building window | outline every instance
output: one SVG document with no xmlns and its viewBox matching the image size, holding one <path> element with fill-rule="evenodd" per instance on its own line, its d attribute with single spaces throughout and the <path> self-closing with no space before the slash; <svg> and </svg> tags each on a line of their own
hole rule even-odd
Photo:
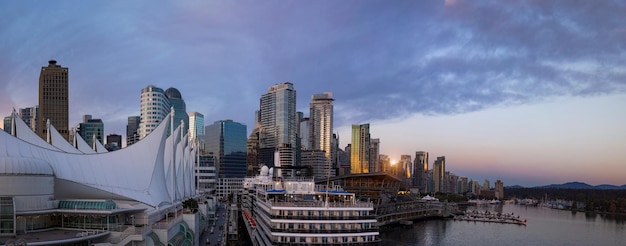
<svg viewBox="0 0 626 246">
<path fill-rule="evenodd" d="M 0 197 L 0 235 L 15 235 L 15 230 L 14 226 L 15 216 L 13 202 L 13 197 Z"/>
</svg>

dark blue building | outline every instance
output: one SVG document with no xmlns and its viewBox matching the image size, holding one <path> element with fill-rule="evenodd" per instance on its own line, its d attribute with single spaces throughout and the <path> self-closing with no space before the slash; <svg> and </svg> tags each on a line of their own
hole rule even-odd
<svg viewBox="0 0 626 246">
<path fill-rule="evenodd" d="M 219 178 L 243 178 L 246 174 L 246 153 L 247 131 L 246 125 L 230 120 L 221 120 L 215 122 L 211 125 L 205 127 L 205 151 L 214 156 L 216 160 L 216 170 Z"/>
</svg>

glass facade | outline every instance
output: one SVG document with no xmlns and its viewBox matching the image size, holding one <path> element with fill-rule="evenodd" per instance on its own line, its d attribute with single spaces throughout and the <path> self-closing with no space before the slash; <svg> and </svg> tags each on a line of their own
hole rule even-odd
<svg viewBox="0 0 626 246">
<path fill-rule="evenodd" d="M 205 148 L 208 153 L 216 157 L 216 165 L 219 178 L 241 178 L 245 177 L 246 171 L 246 152 L 247 130 L 246 125 L 230 120 L 222 120 L 210 125 L 205 128 Z"/>
<path fill-rule="evenodd" d="M 284 147 L 293 148 L 295 152 L 297 138 L 296 133 L 298 121 L 296 121 L 296 92 L 292 83 L 288 82 L 278 84 L 274 85 L 269 88 L 267 93 L 262 96 L 260 100 L 259 119 L 262 128 L 259 141 L 260 152 L 259 157 L 259 163 L 272 166 L 275 162 L 274 157 L 274 152 L 279 148 Z M 284 165 L 294 165 L 295 163 L 281 163 Z"/>
<path fill-rule="evenodd" d="M 116 208 L 116 206 L 115 202 L 114 202 L 110 200 L 106 201 L 60 201 L 58 207 L 60 209 L 78 209 L 99 210 L 111 210 Z"/>
<path fill-rule="evenodd" d="M 352 131 L 351 154 L 351 173 L 369 173 L 369 163 L 370 141 L 369 124 L 363 124 L 361 125 L 352 125 Z"/>
<path fill-rule="evenodd" d="M 174 108 L 175 112 L 174 117 L 174 129 L 180 125 L 182 120 L 184 125 L 184 129 L 183 133 L 186 134 L 189 128 L 189 117 L 186 111 L 186 105 L 184 101 L 180 92 L 175 88 L 171 87 L 164 92 L 166 96 L 169 101 L 170 106 Z"/>
<path fill-rule="evenodd" d="M 95 136 L 96 140 L 103 144 L 104 144 L 103 138 L 104 132 L 104 125 L 101 119 L 88 119 L 82 123 L 79 123 L 77 130 L 78 134 L 82 137 L 89 146 L 93 146 L 93 137 Z"/>
<path fill-rule="evenodd" d="M 15 235 L 15 218 L 13 198 L 11 197 L 0 197 L 0 235 Z"/>
<path fill-rule="evenodd" d="M 195 139 L 203 141 L 204 135 L 204 117 L 201 113 L 195 112 L 191 112 L 187 115 L 189 116 L 189 136 L 190 140 L 194 140 Z"/>
</svg>

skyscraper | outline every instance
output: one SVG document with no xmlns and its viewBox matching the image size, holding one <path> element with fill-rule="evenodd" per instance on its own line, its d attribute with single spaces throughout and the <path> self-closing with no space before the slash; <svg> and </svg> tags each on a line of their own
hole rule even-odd
<svg viewBox="0 0 626 246">
<path fill-rule="evenodd" d="M 378 138 L 371 138 L 370 141 L 369 168 L 370 172 L 381 172 L 382 170 L 381 166 L 380 165 L 380 157 L 379 159 L 380 151 L 380 139 Z"/>
<path fill-rule="evenodd" d="M 303 132 L 299 135 L 301 136 L 300 141 L 301 141 L 300 148 L 301 150 L 305 150 L 310 149 L 310 136 L 309 132 L 311 127 L 310 125 L 311 123 L 310 118 L 306 117 L 304 117 L 300 120 L 299 127 L 300 131 Z"/>
<path fill-rule="evenodd" d="M 230 120 L 221 120 L 213 123 L 214 124 L 205 127 L 205 151 L 210 155 L 214 156 L 217 172 L 220 178 L 243 178 L 246 174 L 246 141 L 247 129 L 246 125 Z"/>
<path fill-rule="evenodd" d="M 297 136 L 296 135 L 296 92 L 292 83 L 285 82 L 269 87 L 268 92 L 260 97 L 260 106 L 259 115 L 261 127 L 259 135 L 259 163 L 270 166 L 277 164 L 284 166 L 291 166 L 295 165 L 295 152 Z M 275 153 L 278 152 L 279 160 L 275 160 Z"/>
<path fill-rule="evenodd" d="M 86 142 L 89 146 L 93 146 L 93 137 L 95 136 L 96 140 L 103 144 L 104 130 L 104 125 L 101 119 L 93 119 L 91 115 L 83 115 L 83 122 L 79 124 L 77 128 L 77 132 Z"/>
<path fill-rule="evenodd" d="M 190 112 L 189 114 L 188 112 L 189 122 L 189 140 L 193 142 L 195 138 L 196 139 L 200 142 L 200 146 L 203 146 L 204 138 L 204 117 L 201 113 L 195 112 Z"/>
<path fill-rule="evenodd" d="M 174 129 L 180 125 L 182 121 L 184 125 L 183 132 L 184 134 L 188 132 L 189 126 L 189 117 L 186 111 L 186 104 L 182 97 L 181 93 L 175 88 L 171 87 L 164 92 L 169 102 L 169 105 L 174 108 L 175 112 L 174 117 Z"/>
<path fill-rule="evenodd" d="M 164 92 L 161 88 L 151 85 L 141 90 L 140 124 L 138 132 L 140 140 L 142 139 L 158 126 L 165 117 L 170 111 L 170 105 L 169 101 Z"/>
<path fill-rule="evenodd" d="M 428 170 L 428 152 L 422 151 L 417 151 L 415 156 L 414 167 L 415 168 L 414 173 L 413 185 L 417 186 L 420 192 L 426 193 L 430 191 L 427 190 L 428 185 L 427 184 L 427 178 L 426 173 Z"/>
<path fill-rule="evenodd" d="M 139 141 L 139 132 L 140 120 L 140 116 L 129 116 L 128 118 L 128 122 L 126 128 L 126 136 L 127 140 L 126 142 L 126 146 L 130 146 L 131 145 L 138 141 Z"/>
<path fill-rule="evenodd" d="M 319 150 L 324 151 L 324 156 L 325 160 L 323 169 L 327 172 L 323 176 L 336 176 L 335 171 L 332 167 L 332 161 L 335 155 L 333 145 L 333 102 L 334 100 L 331 92 L 325 92 L 322 94 L 316 94 L 311 97 L 309 120 L 309 148 L 312 150 Z"/>
<path fill-rule="evenodd" d="M 447 190 L 446 186 L 445 171 L 445 156 L 440 156 L 442 157 L 437 157 L 436 161 L 434 162 L 433 169 L 433 178 L 434 188 L 433 192 L 446 192 Z"/>
<path fill-rule="evenodd" d="M 399 163 L 400 168 L 401 172 L 402 172 L 400 176 L 404 179 L 411 179 L 413 174 L 412 174 L 410 170 L 413 165 L 410 155 L 401 155 Z"/>
<path fill-rule="evenodd" d="M 360 173 L 370 173 L 370 141 L 369 124 L 363 124 L 361 125 L 352 125 L 351 159 L 350 157 L 351 165 L 351 173 L 355 174 Z"/>
<path fill-rule="evenodd" d="M 37 120 L 39 109 L 40 108 L 36 105 L 37 106 L 25 108 L 21 108 L 18 110 L 19 116 L 34 132 L 38 132 Z"/>
<path fill-rule="evenodd" d="M 260 127 L 261 129 L 260 121 L 259 110 L 256 110 L 255 112 L 253 132 L 249 136 L 246 145 L 246 151 L 247 155 L 246 160 L 247 172 L 247 176 L 253 176 L 258 174 L 259 166 L 259 147 Z"/>
<path fill-rule="evenodd" d="M 47 67 L 42 67 L 41 70 L 39 80 L 39 105 L 38 126 L 38 135 L 45 140 L 47 136 L 47 129 L 46 125 L 48 118 L 51 123 L 64 138 L 69 141 L 69 119 L 68 108 L 69 104 L 68 99 L 69 99 L 68 86 L 69 81 L 68 76 L 68 68 L 57 65 L 57 60 L 50 60 Z"/>
</svg>

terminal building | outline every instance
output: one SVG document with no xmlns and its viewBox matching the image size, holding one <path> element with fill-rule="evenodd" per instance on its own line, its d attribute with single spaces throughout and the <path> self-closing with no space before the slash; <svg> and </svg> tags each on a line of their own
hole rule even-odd
<svg viewBox="0 0 626 246">
<path fill-rule="evenodd" d="M 48 122 L 44 141 L 13 112 L 8 132 L 0 131 L 0 245 L 199 245 L 200 232 L 206 227 L 211 217 L 211 200 L 194 203 L 186 202 L 200 197 L 194 185 L 194 164 L 197 146 L 188 143 L 186 135 L 181 134 L 181 127 L 169 130 L 173 111 L 146 137 L 129 147 L 111 152 L 103 148 L 92 148 L 76 133 L 70 143 Z"/>
</svg>

